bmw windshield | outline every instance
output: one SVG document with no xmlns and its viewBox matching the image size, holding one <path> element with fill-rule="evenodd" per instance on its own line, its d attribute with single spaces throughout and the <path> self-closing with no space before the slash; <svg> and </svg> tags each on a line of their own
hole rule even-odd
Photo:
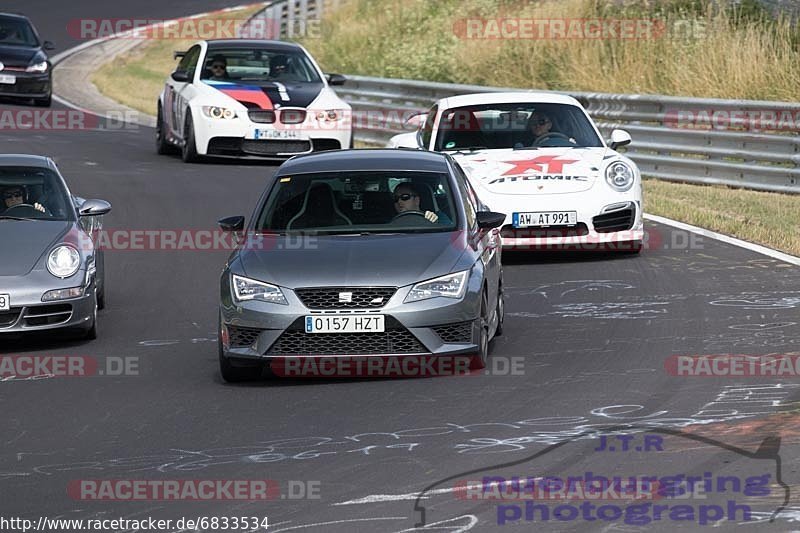
<svg viewBox="0 0 800 533">
<path fill-rule="evenodd" d="M 456 215 L 450 181 L 447 175 L 442 173 L 390 171 L 360 171 L 306 174 L 279 177 L 269 194 L 256 220 L 255 231 L 267 233 L 308 232 L 328 234 L 434 232 L 451 231 L 456 228 Z"/>
<path fill-rule="evenodd" d="M 259 48 L 223 48 L 217 49 L 209 47 L 201 78 L 234 82 L 271 82 L 294 83 L 323 83 L 318 73 L 308 56 L 301 52 L 295 51 L 271 50 Z M 217 73 L 213 69 L 218 65 L 222 65 L 226 68 L 223 73 L 213 78 Z"/>
<path fill-rule="evenodd" d="M 437 133 L 435 151 L 452 151 L 481 148 L 492 149 L 555 147 L 603 147 L 602 143 L 590 121 L 581 109 L 573 105 L 545 103 L 509 103 L 505 104 L 489 104 L 452 108 L 443 112 Z"/>
</svg>

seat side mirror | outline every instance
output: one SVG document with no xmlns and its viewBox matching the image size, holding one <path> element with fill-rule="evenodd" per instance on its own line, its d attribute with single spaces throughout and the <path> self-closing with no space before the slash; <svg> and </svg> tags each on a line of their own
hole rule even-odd
<svg viewBox="0 0 800 533">
<path fill-rule="evenodd" d="M 218 225 L 223 231 L 234 232 L 242 231 L 244 228 L 245 216 L 231 216 L 229 217 L 223 218 L 218 221 Z"/>
<path fill-rule="evenodd" d="M 479 211 L 476 215 L 478 227 L 481 229 L 493 229 L 502 226 L 506 218 L 506 214 L 490 211 Z"/>
</svg>

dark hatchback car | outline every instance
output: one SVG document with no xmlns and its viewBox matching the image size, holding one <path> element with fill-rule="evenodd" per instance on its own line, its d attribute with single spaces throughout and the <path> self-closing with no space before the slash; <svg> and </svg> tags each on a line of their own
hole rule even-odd
<svg viewBox="0 0 800 533">
<path fill-rule="evenodd" d="M 231 254 L 221 276 L 219 354 L 222 377 L 231 382 L 260 375 L 269 362 L 272 369 L 288 359 L 394 357 L 470 357 L 476 369 L 486 365 L 491 337 L 501 333 L 504 312 L 500 242 L 497 230 L 505 215 L 484 210 L 466 178 L 448 154 L 399 150 L 340 150 L 294 157 L 282 165 L 262 196 L 246 229 L 243 215 L 220 220 L 222 229 L 241 233 L 241 246 Z"/>
<path fill-rule="evenodd" d="M 53 43 L 41 40 L 35 28 L 27 17 L 15 14 L 0 13 L 0 97 L 8 97 L 32 99 L 37 106 L 49 107 L 51 103 L 52 85 L 52 67 L 46 52 L 54 49 Z"/>
</svg>

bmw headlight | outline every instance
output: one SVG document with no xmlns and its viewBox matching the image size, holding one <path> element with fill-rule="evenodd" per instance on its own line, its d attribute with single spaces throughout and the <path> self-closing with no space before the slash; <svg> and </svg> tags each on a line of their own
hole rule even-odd
<svg viewBox="0 0 800 533">
<path fill-rule="evenodd" d="M 48 271 L 53 275 L 59 278 L 67 278 L 75 274 L 78 270 L 81 264 L 81 258 L 77 249 L 71 245 L 63 244 L 54 248 L 48 256 L 46 264 Z"/>
<path fill-rule="evenodd" d="M 247 278 L 233 274 L 232 279 L 234 301 L 238 303 L 244 301 L 256 300 L 285 305 L 289 305 L 279 287 L 253 279 Z"/>
<path fill-rule="evenodd" d="M 236 112 L 230 109 L 216 106 L 202 106 L 201 108 L 204 115 L 209 118 L 220 119 L 233 119 L 237 117 Z"/>
<path fill-rule="evenodd" d="M 327 110 L 317 113 L 316 117 L 318 121 L 322 121 L 329 122 L 341 120 L 344 116 L 344 110 L 336 109 L 330 109 L 332 110 Z"/>
<path fill-rule="evenodd" d="M 606 170 L 606 180 L 613 189 L 619 192 L 624 192 L 629 190 L 632 186 L 634 182 L 634 172 L 632 168 L 622 161 L 617 161 L 610 164 Z"/>
<path fill-rule="evenodd" d="M 463 297 L 466 288 L 469 270 L 455 273 L 415 284 L 403 302 L 408 303 L 438 297 L 443 297 L 457 299 Z"/>
<path fill-rule="evenodd" d="M 37 63 L 31 65 L 26 68 L 26 72 L 39 73 L 45 73 L 48 69 L 48 64 L 46 60 L 41 62 Z"/>
</svg>

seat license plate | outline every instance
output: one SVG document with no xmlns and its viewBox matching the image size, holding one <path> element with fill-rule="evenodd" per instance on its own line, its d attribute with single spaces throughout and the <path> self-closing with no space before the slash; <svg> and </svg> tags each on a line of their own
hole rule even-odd
<svg viewBox="0 0 800 533">
<path fill-rule="evenodd" d="M 305 316 L 305 333 L 377 333 L 384 332 L 384 315 L 316 315 L 316 316 Z"/>
<path fill-rule="evenodd" d="M 512 223 L 515 228 L 553 226 L 556 225 L 577 225 L 577 211 L 548 211 L 546 212 L 525 212 L 513 213 L 512 218 Z"/>
</svg>

